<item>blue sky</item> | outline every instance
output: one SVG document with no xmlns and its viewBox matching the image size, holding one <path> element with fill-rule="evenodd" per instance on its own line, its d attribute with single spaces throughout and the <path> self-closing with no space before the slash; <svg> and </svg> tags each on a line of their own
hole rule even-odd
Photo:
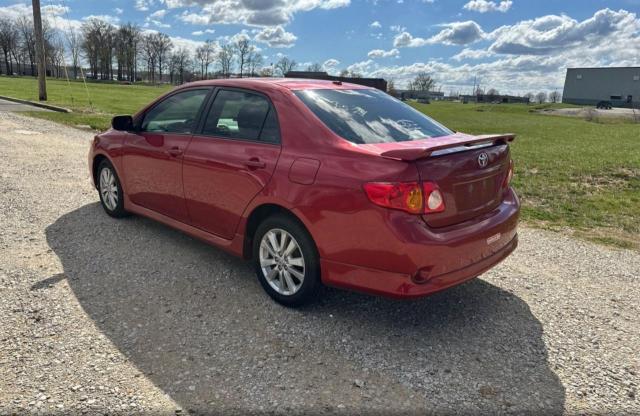
<svg viewBox="0 0 640 416">
<path fill-rule="evenodd" d="M 507 93 L 562 89 L 565 67 L 640 65 L 640 0 L 571 0 L 567 1 L 493 0 L 191 0 L 41 0 L 45 13 L 54 26 L 61 28 L 77 27 L 90 16 L 100 16 L 116 24 L 132 21 L 147 30 L 161 30 L 173 38 L 176 45 L 193 48 L 206 39 L 225 42 L 240 34 L 251 38 L 265 56 L 267 65 L 285 55 L 299 62 L 299 70 L 314 62 L 323 64 L 330 73 L 347 68 L 366 75 L 393 79 L 400 87 L 420 71 L 430 72 L 444 91 L 470 92 L 475 77 L 484 88 L 495 88 Z M 30 11 L 31 0 L 0 0 L 0 16 Z"/>
</svg>

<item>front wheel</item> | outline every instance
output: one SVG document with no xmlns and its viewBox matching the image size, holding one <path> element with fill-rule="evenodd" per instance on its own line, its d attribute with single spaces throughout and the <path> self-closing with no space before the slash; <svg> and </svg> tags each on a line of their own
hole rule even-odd
<svg viewBox="0 0 640 416">
<path fill-rule="evenodd" d="M 254 241 L 253 255 L 257 277 L 265 291 L 276 301 L 286 306 L 298 306 L 309 303 L 317 298 L 321 287 L 319 258 L 315 244 L 306 229 L 296 221 L 286 216 L 275 216 L 267 219 L 257 228 Z"/>
<path fill-rule="evenodd" d="M 113 217 L 120 218 L 128 215 L 124 208 L 124 197 L 120 181 L 113 166 L 109 161 L 105 159 L 100 163 L 98 168 L 97 183 L 101 204 L 106 213 Z"/>
</svg>

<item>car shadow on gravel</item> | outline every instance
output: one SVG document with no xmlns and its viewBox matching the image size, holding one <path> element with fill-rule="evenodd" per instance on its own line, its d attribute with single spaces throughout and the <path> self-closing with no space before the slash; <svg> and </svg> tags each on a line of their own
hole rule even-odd
<svg viewBox="0 0 640 416">
<path fill-rule="evenodd" d="M 63 264 L 63 273 L 85 312 L 131 363 L 183 408 L 200 413 L 212 408 L 240 413 L 246 410 L 317 411 L 330 412 L 341 409 L 370 411 L 393 408 L 400 411 L 563 413 L 565 390 L 548 363 L 542 325 L 530 311 L 528 305 L 514 294 L 479 279 L 421 300 L 404 302 L 328 289 L 320 302 L 302 309 L 290 310 L 273 303 L 262 290 L 249 265 L 243 261 L 153 221 L 138 217 L 116 220 L 106 216 L 96 202 L 66 214 L 45 229 L 48 242 Z M 31 290 L 45 290 L 61 279 L 59 275 L 35 285 Z"/>
</svg>

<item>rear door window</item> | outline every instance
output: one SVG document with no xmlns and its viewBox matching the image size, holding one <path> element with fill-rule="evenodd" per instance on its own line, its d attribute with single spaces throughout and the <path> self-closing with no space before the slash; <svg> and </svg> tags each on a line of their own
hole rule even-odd
<svg viewBox="0 0 640 416">
<path fill-rule="evenodd" d="M 202 133 L 206 135 L 275 143 L 279 142 L 279 131 L 276 113 L 267 99 L 261 95 L 249 92 L 234 90 L 221 90 L 217 94 L 205 121 Z"/>
</svg>

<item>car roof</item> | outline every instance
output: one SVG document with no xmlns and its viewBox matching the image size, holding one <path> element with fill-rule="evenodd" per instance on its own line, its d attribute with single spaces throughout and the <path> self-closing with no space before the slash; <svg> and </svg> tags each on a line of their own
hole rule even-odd
<svg viewBox="0 0 640 416">
<path fill-rule="evenodd" d="M 372 87 L 332 80 L 303 79 L 295 78 L 268 78 L 232 78 L 218 79 L 197 81 L 181 85 L 181 87 L 200 86 L 226 86 L 231 87 L 259 89 L 269 86 L 284 88 L 291 90 L 326 89 L 372 89 Z"/>
</svg>

